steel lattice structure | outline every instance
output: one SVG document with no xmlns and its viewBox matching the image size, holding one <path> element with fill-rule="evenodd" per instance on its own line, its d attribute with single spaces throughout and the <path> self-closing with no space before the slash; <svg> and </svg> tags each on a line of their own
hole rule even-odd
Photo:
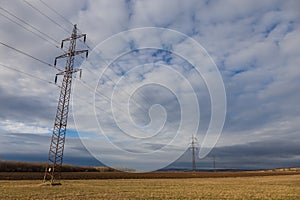
<svg viewBox="0 0 300 200">
<path fill-rule="evenodd" d="M 56 67 L 57 59 L 66 58 L 65 70 L 57 74 L 56 73 L 55 82 L 57 81 L 57 76 L 62 75 L 63 77 L 59 99 L 56 114 L 53 131 L 51 139 L 50 147 L 48 157 L 48 165 L 45 170 L 44 182 L 50 181 L 51 185 L 60 184 L 60 180 L 62 167 L 65 141 L 67 125 L 69 109 L 69 105 L 70 99 L 73 74 L 79 71 L 81 72 L 80 69 L 74 69 L 74 62 L 75 56 L 86 52 L 86 58 L 88 55 L 88 50 L 76 50 L 76 40 L 83 37 L 85 42 L 86 38 L 86 34 L 77 34 L 77 27 L 78 26 L 74 25 L 71 37 L 64 39 L 61 44 L 61 48 L 63 48 L 64 42 L 69 42 L 69 47 L 68 52 L 55 58 L 54 64 Z"/>
<path fill-rule="evenodd" d="M 196 152 L 196 148 L 197 148 L 196 146 L 197 142 L 197 138 L 194 136 L 192 136 L 191 148 L 192 152 L 192 171 L 196 171 L 196 154 L 195 156 Z"/>
</svg>

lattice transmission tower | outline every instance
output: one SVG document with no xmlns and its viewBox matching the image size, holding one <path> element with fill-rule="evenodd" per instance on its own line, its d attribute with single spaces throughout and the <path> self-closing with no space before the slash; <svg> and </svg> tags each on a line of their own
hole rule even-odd
<svg viewBox="0 0 300 200">
<path fill-rule="evenodd" d="M 192 171 L 196 171 L 196 151 L 198 142 L 197 138 L 193 135 L 192 138 L 191 146 L 192 154 Z"/>
<path fill-rule="evenodd" d="M 84 43 L 86 40 L 86 34 L 77 34 L 77 25 L 74 25 L 72 33 L 70 37 L 63 40 L 62 39 L 61 48 L 63 48 L 65 42 L 69 42 L 68 52 L 55 58 L 54 64 L 56 67 L 57 59 L 66 58 L 66 62 L 64 71 L 59 72 L 55 77 L 55 83 L 57 80 L 57 76 L 62 75 L 63 77 L 61 88 L 54 124 L 53 133 L 52 132 L 50 147 L 48 157 L 48 165 L 45 170 L 44 181 L 45 182 L 49 181 L 51 185 L 55 185 L 60 184 L 62 166 L 65 141 L 67 125 L 69 109 L 69 103 L 70 99 L 73 74 L 79 71 L 81 74 L 81 69 L 74 69 L 74 62 L 75 56 L 84 53 L 88 56 L 88 50 L 76 50 L 76 40 L 83 37 Z"/>
</svg>

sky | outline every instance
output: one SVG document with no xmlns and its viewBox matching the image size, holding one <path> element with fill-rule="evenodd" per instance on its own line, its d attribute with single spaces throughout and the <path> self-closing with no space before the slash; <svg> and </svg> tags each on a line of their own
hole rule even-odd
<svg viewBox="0 0 300 200">
<path fill-rule="evenodd" d="M 189 148 L 193 133 L 197 136 L 200 153 L 196 163 L 199 168 L 211 168 L 214 156 L 218 168 L 240 168 L 253 169 L 300 166 L 300 107 L 296 105 L 300 100 L 300 36 L 300 0 L 267 0 L 263 1 L 229 0 L 192 0 L 182 1 L 178 0 L 150 1 L 140 0 L 108 1 L 68 0 L 62 1 L 54 0 L 32 1 L 2 0 L 0 8 L 0 41 L 52 65 L 55 57 L 64 53 L 60 48 L 60 41 L 70 36 L 74 23 L 78 26 L 80 33 L 87 33 L 86 45 L 78 40 L 77 49 L 88 49 L 90 54 L 87 60 L 79 56 L 75 59 L 75 67 L 83 70 L 81 80 L 77 74 L 73 84 L 71 110 L 69 117 L 64 162 L 81 165 L 98 165 L 102 163 L 112 166 L 126 166 L 146 170 L 151 170 L 168 165 L 180 157 L 174 165 L 185 163 L 188 167 L 191 157 Z M 13 70 L 0 66 L 0 159 L 7 160 L 38 161 L 47 161 L 47 157 L 59 92 L 59 88 L 53 82 L 57 70 L 0 44 L 0 64 L 19 70 Z M 64 66 L 64 60 L 60 60 L 57 65 L 61 70 Z M 11 16 L 8 12 L 18 17 L 21 21 Z M 19 71 L 31 74 L 31 77 Z M 57 84 L 61 84 L 61 76 Z"/>
</svg>

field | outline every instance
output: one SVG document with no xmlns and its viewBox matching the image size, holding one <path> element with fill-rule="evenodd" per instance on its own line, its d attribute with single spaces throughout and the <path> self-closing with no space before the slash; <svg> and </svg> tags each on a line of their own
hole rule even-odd
<svg viewBox="0 0 300 200">
<path fill-rule="evenodd" d="M 291 170 L 289 169 L 284 171 L 278 170 L 254 171 L 230 172 L 185 172 L 175 171 L 159 172 L 137 173 L 115 172 L 62 172 L 62 179 L 69 180 L 97 179 L 156 179 L 165 178 L 169 179 L 200 178 L 208 178 L 241 177 L 266 176 L 291 175 L 300 175 L 300 171 L 299 168 L 295 168 L 295 170 Z M 0 180 L 40 180 L 44 177 L 44 172 L 0 172 Z"/>
<path fill-rule="evenodd" d="M 91 199 L 296 199 L 300 199 L 300 174 L 293 175 L 260 176 L 234 177 L 228 177 L 222 178 L 218 177 L 210 178 L 167 178 L 161 179 L 157 178 L 151 179 L 109 179 L 87 180 L 63 180 L 61 186 L 48 186 L 42 185 L 40 180 L 0 180 L 0 199 Z"/>
</svg>

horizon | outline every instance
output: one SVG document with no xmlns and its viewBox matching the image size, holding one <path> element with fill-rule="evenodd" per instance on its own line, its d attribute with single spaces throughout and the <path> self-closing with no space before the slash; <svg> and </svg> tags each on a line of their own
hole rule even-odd
<svg viewBox="0 0 300 200">
<path fill-rule="evenodd" d="M 58 61 L 56 68 L 52 65 L 56 56 L 61 55 L 64 50 L 60 49 L 60 41 L 70 36 L 74 23 L 79 27 L 79 33 L 87 34 L 86 44 L 79 40 L 75 49 L 89 49 L 88 60 L 76 56 L 74 67 L 82 69 L 82 77 L 78 74 L 73 80 L 72 91 L 63 164 L 71 164 L 83 166 L 91 166 L 98 163 L 109 166 L 122 166 L 144 170 L 154 170 L 169 166 L 186 167 L 193 162 L 189 149 L 192 136 L 197 136 L 197 170 L 213 166 L 213 158 L 216 158 L 216 166 L 225 169 L 266 169 L 300 167 L 300 107 L 296 105 L 300 102 L 300 36 L 300 1 L 295 0 L 241 1 L 229 0 L 225 3 L 216 1 L 142 1 L 138 0 L 111 1 L 107 0 L 95 1 L 53 1 L 12 1 L 6 0 L 0 5 L 0 52 L 0 160 L 9 160 L 35 162 L 47 162 L 49 148 L 60 88 L 62 77 L 58 78 L 57 86 L 54 82 L 55 75 L 66 65 L 64 60 Z"/>
</svg>

